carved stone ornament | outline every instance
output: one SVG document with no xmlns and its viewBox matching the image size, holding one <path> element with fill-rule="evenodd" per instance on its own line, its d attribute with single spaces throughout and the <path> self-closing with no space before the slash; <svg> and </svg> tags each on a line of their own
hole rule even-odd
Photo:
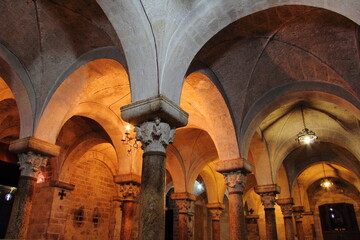
<svg viewBox="0 0 360 240">
<path fill-rule="evenodd" d="M 236 172 L 223 173 L 225 182 L 229 190 L 229 192 L 243 192 L 244 187 L 245 189 L 246 179 L 246 175 L 244 174 L 240 171 L 236 171 Z"/>
<path fill-rule="evenodd" d="M 177 208 L 180 214 L 187 214 L 192 215 L 193 213 L 193 202 L 195 201 L 188 199 L 176 199 L 175 202 Z"/>
<path fill-rule="evenodd" d="M 212 220 L 219 221 L 222 213 L 222 209 L 218 208 L 209 208 L 210 214 L 211 214 Z"/>
<path fill-rule="evenodd" d="M 165 123 L 166 122 L 161 122 L 160 118 L 157 118 L 153 121 L 149 122 L 145 122 L 140 125 L 140 127 L 135 127 L 136 137 L 137 140 L 142 142 L 142 149 L 146 152 L 165 152 L 166 148 L 168 144 L 173 142 L 173 138 L 175 133 L 175 129 L 171 129 L 169 124 Z"/>
<path fill-rule="evenodd" d="M 41 168 L 45 167 L 47 163 L 48 157 L 40 154 L 36 154 L 30 151 L 26 153 L 22 153 L 18 154 L 19 160 L 18 165 L 20 165 L 21 176 L 25 176 L 37 178 L 39 171 L 40 173 Z"/>
<path fill-rule="evenodd" d="M 265 193 L 261 193 L 260 195 L 261 197 L 261 201 L 265 209 L 266 208 L 274 208 L 276 202 L 275 198 L 276 194 L 273 192 L 269 192 Z"/>
<path fill-rule="evenodd" d="M 283 216 L 284 217 L 292 217 L 293 209 L 293 204 L 291 203 L 287 203 L 289 204 L 277 204 L 280 205 Z"/>
<path fill-rule="evenodd" d="M 139 195 L 140 191 L 140 187 L 138 184 L 130 183 L 121 183 L 120 186 L 120 197 L 122 201 L 135 201 L 137 196 Z"/>
</svg>

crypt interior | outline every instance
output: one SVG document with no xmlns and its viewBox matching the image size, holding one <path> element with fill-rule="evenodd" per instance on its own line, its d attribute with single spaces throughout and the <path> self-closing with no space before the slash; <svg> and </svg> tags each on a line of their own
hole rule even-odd
<svg viewBox="0 0 360 240">
<path fill-rule="evenodd" d="M 360 1 L 307 0 L 163 0 L 1 0 L 0 8 L 0 238 L 13 239 L 100 240 L 191 240 L 351 240 L 360 239 Z"/>
</svg>

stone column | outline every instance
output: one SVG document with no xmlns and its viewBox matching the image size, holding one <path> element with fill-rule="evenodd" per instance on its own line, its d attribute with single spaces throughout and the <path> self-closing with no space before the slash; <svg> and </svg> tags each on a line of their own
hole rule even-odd
<svg viewBox="0 0 360 240">
<path fill-rule="evenodd" d="M 212 225 L 212 240 L 220 240 L 220 220 L 221 214 L 224 208 L 225 208 L 224 204 L 218 203 L 210 203 L 206 205 L 211 215 Z"/>
<path fill-rule="evenodd" d="M 304 210 L 304 207 L 302 206 L 295 206 L 294 205 L 293 210 L 296 226 L 298 240 L 303 240 L 305 239 L 304 234 L 303 226 L 302 222 Z"/>
<path fill-rule="evenodd" d="M 248 215 L 246 216 L 247 232 L 247 240 L 260 240 L 258 224 L 259 215 L 255 215 L 251 214 L 253 215 Z"/>
<path fill-rule="evenodd" d="M 276 202 L 281 208 L 282 214 L 283 214 L 285 230 L 285 239 L 288 240 L 294 240 L 294 233 L 292 217 L 293 200 L 292 198 L 280 198 L 282 199 L 277 199 Z"/>
<path fill-rule="evenodd" d="M 131 174 L 125 174 L 121 175 L 118 175 L 114 177 L 115 182 L 120 185 L 120 196 L 122 215 L 121 223 L 120 238 L 122 240 L 133 240 L 133 229 L 136 224 L 134 220 L 135 216 L 135 206 L 137 201 L 137 197 L 140 192 L 140 181 L 141 177 L 137 175 Z"/>
<path fill-rule="evenodd" d="M 182 193 L 172 193 L 171 198 L 176 201 L 175 202 L 178 212 L 178 240 L 189 240 L 194 239 L 194 218 L 193 220 L 194 212 L 194 202 L 197 198 L 192 194 L 185 192 Z"/>
<path fill-rule="evenodd" d="M 274 207 L 276 194 L 280 193 L 280 187 L 275 184 L 271 184 L 267 185 L 259 185 L 254 188 L 255 192 L 260 195 L 262 203 L 264 207 L 265 212 L 266 232 L 266 239 L 269 240 L 277 240 L 276 220 L 275 215 L 275 209 Z"/>
<path fill-rule="evenodd" d="M 182 110 L 174 103 L 162 95 L 139 101 L 123 107 L 121 107 L 121 115 L 123 120 L 135 125 L 136 139 L 142 143 L 143 157 L 140 202 L 140 209 L 139 240 L 163 240 L 165 237 L 165 171 L 166 149 L 167 145 L 173 141 L 173 137 L 175 133 L 175 128 L 187 125 L 188 114 Z"/>
<path fill-rule="evenodd" d="M 140 240 L 164 239 L 165 227 L 165 203 L 164 199 L 165 187 L 165 159 L 166 157 L 165 150 L 168 144 L 172 142 L 175 130 L 170 128 L 169 124 L 162 122 L 158 117 L 154 121 L 142 123 L 140 127 L 136 127 L 137 136 L 136 136 L 137 140 L 141 141 L 144 152 L 143 156 L 141 200 L 140 217 Z"/>
<path fill-rule="evenodd" d="M 34 190 L 38 175 L 41 169 L 46 166 L 49 156 L 55 156 L 59 154 L 60 148 L 57 146 L 32 137 L 17 140 L 11 143 L 9 150 L 13 152 L 18 153 L 20 169 L 21 173 L 19 179 L 17 195 L 15 197 L 7 232 L 5 238 L 12 239 L 26 239 L 28 230 Z"/>
<path fill-rule="evenodd" d="M 246 174 L 251 172 L 251 167 L 249 163 L 244 159 L 236 159 L 232 160 L 223 160 L 216 163 L 215 169 L 224 175 L 225 183 L 227 185 L 229 192 L 229 211 L 230 233 L 230 240 L 242 240 L 246 239 L 246 226 L 244 213 L 243 200 L 243 190 L 245 186 L 246 180 Z"/>
</svg>

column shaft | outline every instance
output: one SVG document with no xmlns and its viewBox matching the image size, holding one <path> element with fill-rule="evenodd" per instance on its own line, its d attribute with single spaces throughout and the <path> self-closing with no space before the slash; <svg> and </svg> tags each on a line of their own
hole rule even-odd
<svg viewBox="0 0 360 240">
<path fill-rule="evenodd" d="M 282 213 L 284 218 L 285 236 L 286 240 L 294 240 L 294 231 L 292 218 L 293 210 L 293 199 L 291 198 L 278 198 L 276 201 L 276 202 L 281 208 Z"/>
<path fill-rule="evenodd" d="M 212 240 L 220 240 L 220 220 L 212 219 Z"/>
<path fill-rule="evenodd" d="M 296 225 L 298 240 L 302 240 L 306 239 L 304 237 L 304 233 L 302 221 L 296 221 Z"/>
<path fill-rule="evenodd" d="M 266 231 L 266 239 L 269 240 L 275 240 L 279 239 L 277 237 L 276 223 L 275 212 L 275 208 L 265 208 L 265 213 Z"/>
<path fill-rule="evenodd" d="M 244 212 L 242 192 L 238 191 L 233 191 L 235 192 L 230 192 L 229 197 L 229 207 L 230 235 L 230 239 L 233 240 L 242 240 L 246 239 L 246 229 Z"/>
<path fill-rule="evenodd" d="M 10 220 L 5 238 L 12 239 L 26 239 L 32 205 L 32 199 L 36 182 L 36 178 L 24 176 L 20 176 L 18 186 L 18 191 L 15 197 L 11 215 Z"/>
<path fill-rule="evenodd" d="M 165 204 L 164 200 L 165 182 L 165 153 L 161 152 L 145 152 L 143 155 L 142 178 L 142 187 L 140 197 L 141 208 L 140 213 L 140 240 L 163 240 L 165 236 Z"/>
<path fill-rule="evenodd" d="M 134 222 L 134 218 L 135 204 L 137 204 L 133 201 L 124 201 L 122 204 L 122 213 L 121 228 L 120 239 L 123 240 L 131 240 L 132 238 L 132 233 Z"/>
<path fill-rule="evenodd" d="M 284 221 L 285 231 L 286 240 L 294 240 L 294 231 L 292 218 L 291 216 L 289 217 L 284 217 Z"/>
</svg>

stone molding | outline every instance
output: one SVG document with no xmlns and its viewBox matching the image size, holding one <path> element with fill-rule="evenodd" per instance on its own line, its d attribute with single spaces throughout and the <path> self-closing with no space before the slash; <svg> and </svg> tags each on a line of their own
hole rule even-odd
<svg viewBox="0 0 360 240">
<path fill-rule="evenodd" d="M 276 184 L 268 184 L 264 185 L 258 185 L 254 187 L 254 191 L 258 194 L 264 193 L 273 192 L 276 194 L 279 194 L 280 192 L 280 187 Z"/>
<path fill-rule="evenodd" d="M 233 172 L 223 173 L 225 182 L 226 186 L 227 185 L 229 192 L 229 193 L 242 192 L 243 192 L 244 189 L 246 184 L 246 174 L 239 170 L 235 172 Z"/>
<path fill-rule="evenodd" d="M 183 214 L 194 215 L 194 203 L 196 199 L 195 195 L 191 194 L 187 192 L 184 192 L 180 193 L 174 193 L 171 195 L 171 199 L 175 200 L 175 203 L 177 208 L 179 212 L 179 214 Z"/>
<path fill-rule="evenodd" d="M 219 221 L 223 210 L 224 210 L 225 206 L 224 204 L 220 203 L 208 203 L 210 204 L 206 204 L 206 206 L 208 209 L 211 215 L 212 219 L 212 221 Z"/>
<path fill-rule="evenodd" d="M 242 158 L 238 158 L 236 159 L 225 160 L 217 161 L 215 164 L 215 169 L 217 172 L 224 173 L 232 172 L 241 171 L 246 175 L 246 174 L 251 172 L 252 171 L 252 167 L 251 165 L 246 159 Z"/>
<path fill-rule="evenodd" d="M 74 190 L 75 186 L 76 185 L 72 184 L 56 180 L 54 180 L 50 182 L 50 186 L 52 187 L 56 187 L 62 189 L 71 191 Z"/>
<path fill-rule="evenodd" d="M 114 182 L 118 184 L 127 183 L 134 183 L 140 185 L 141 181 L 141 176 L 133 173 L 125 173 L 127 174 L 123 174 L 115 175 L 114 178 Z"/>
<path fill-rule="evenodd" d="M 142 148 L 144 151 L 144 153 L 151 152 L 161 152 L 165 153 L 167 145 L 173 142 L 173 138 L 175 133 L 175 129 L 171 129 L 170 125 L 168 123 L 162 122 L 160 118 L 154 118 L 156 120 L 142 123 L 139 127 L 135 127 L 136 137 L 137 140 L 142 142 Z"/>
<path fill-rule="evenodd" d="M 187 125 L 188 118 L 188 114 L 179 107 L 179 106 L 163 95 L 160 95 L 142 100 L 127 105 L 120 108 L 121 114 L 122 119 L 136 126 L 140 125 L 144 122 L 150 121 L 157 117 L 162 119 L 166 122 L 173 128 L 181 127 Z"/>
<path fill-rule="evenodd" d="M 139 196 L 140 192 L 140 185 L 136 183 L 130 182 L 121 182 L 123 183 L 119 183 L 120 187 L 120 200 L 124 202 L 129 201 L 136 201 L 136 198 Z"/>
<path fill-rule="evenodd" d="M 47 162 L 47 161 L 49 157 L 39 154 L 34 153 L 30 151 L 26 153 L 20 153 L 18 154 L 19 160 L 18 164 L 20 165 L 21 176 L 25 176 L 35 178 L 37 178 L 39 173 L 42 168 L 46 166 Z"/>
<path fill-rule="evenodd" d="M 19 139 L 11 142 L 9 148 L 10 152 L 21 153 L 32 152 L 38 154 L 44 155 L 50 157 L 58 156 L 60 153 L 60 147 L 54 144 L 32 137 L 27 137 L 25 138 Z"/>
<path fill-rule="evenodd" d="M 283 217 L 292 217 L 293 209 L 292 211 L 294 203 L 293 202 L 293 198 L 279 198 L 281 199 L 277 199 L 276 202 L 280 207 L 283 215 Z"/>
</svg>

